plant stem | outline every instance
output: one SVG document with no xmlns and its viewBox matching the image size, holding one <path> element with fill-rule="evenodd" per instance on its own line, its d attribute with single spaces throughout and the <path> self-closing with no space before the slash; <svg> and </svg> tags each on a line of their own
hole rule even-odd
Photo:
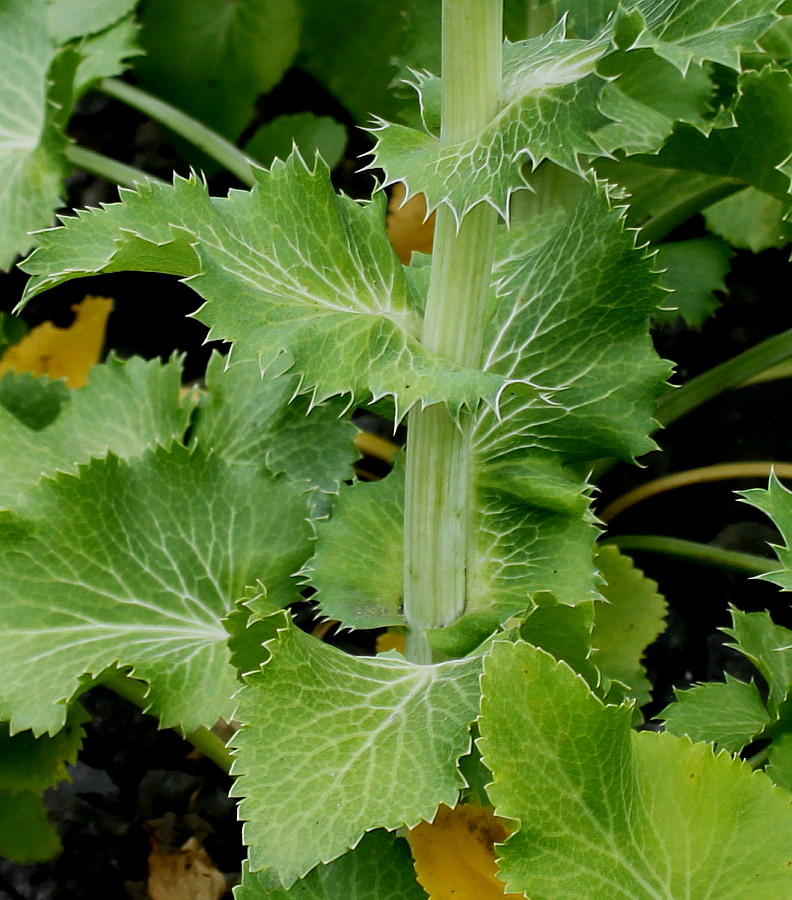
<svg viewBox="0 0 792 900">
<path fill-rule="evenodd" d="M 96 85 L 100 91 L 137 109 L 156 121 L 162 124 L 204 152 L 248 186 L 254 186 L 253 162 L 243 151 L 214 131 L 175 107 L 151 95 L 139 88 L 117 79 L 104 79 Z"/>
<path fill-rule="evenodd" d="M 226 747 L 223 741 L 207 728 L 203 727 L 184 735 L 185 739 L 226 773 L 230 771 L 233 758 L 231 753 Z M 146 698 L 146 686 L 122 671 L 108 676 L 103 677 L 101 684 L 145 711 L 150 705 Z"/>
<path fill-rule="evenodd" d="M 67 158 L 75 167 L 100 177 L 124 187 L 133 188 L 147 182 L 165 183 L 164 181 L 141 170 L 117 161 L 111 158 L 71 143 L 66 149 L 65 154 Z"/>
<path fill-rule="evenodd" d="M 677 538 L 655 535 L 616 535 L 601 541 L 603 545 L 611 544 L 628 553 L 635 551 L 656 553 L 685 561 L 696 562 L 709 567 L 717 568 L 752 576 L 763 575 L 773 570 L 773 560 L 757 555 L 728 550 L 718 547 Z"/>
<path fill-rule="evenodd" d="M 408 626 L 407 655 L 416 662 L 430 662 L 431 655 L 424 631 L 453 623 L 462 613 L 465 607 L 471 485 L 471 413 L 463 413 L 456 423 L 444 406 L 415 409 L 409 414 L 405 506 L 404 608 Z M 461 365 L 479 367 L 483 328 L 493 257 L 498 214 L 483 202 L 468 213 L 458 226 L 451 208 L 441 207 L 437 214 L 432 267 L 422 339 L 428 349 Z M 475 136 L 488 124 L 498 111 L 502 68 L 502 0 L 443 0 L 443 86 L 441 140 L 451 145 Z"/>
<path fill-rule="evenodd" d="M 639 244 L 647 241 L 655 242 L 663 239 L 675 228 L 718 201 L 726 198 L 746 188 L 746 183 L 723 177 L 692 196 L 684 196 L 679 200 L 673 202 L 660 213 L 650 218 L 641 226 L 638 237 Z"/>
<path fill-rule="evenodd" d="M 704 483 L 743 478 L 768 478 L 772 471 L 780 478 L 792 479 L 792 464 L 766 461 L 725 463 L 678 472 L 649 481 L 621 495 L 597 515 L 606 524 L 625 510 L 646 499 L 677 488 Z"/>
<path fill-rule="evenodd" d="M 688 381 L 682 386 L 668 393 L 660 399 L 655 417 L 661 426 L 667 425 L 729 388 L 738 386 L 792 356 L 792 328 L 766 340 L 733 358 Z"/>
</svg>

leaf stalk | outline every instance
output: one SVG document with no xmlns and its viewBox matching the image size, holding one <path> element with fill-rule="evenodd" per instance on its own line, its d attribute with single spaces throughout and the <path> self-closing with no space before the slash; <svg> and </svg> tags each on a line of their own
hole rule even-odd
<svg viewBox="0 0 792 900">
<path fill-rule="evenodd" d="M 201 150 L 238 178 L 244 184 L 251 187 L 255 184 L 253 169 L 254 162 L 241 150 L 213 130 L 175 107 L 137 87 L 117 79 L 104 79 L 97 84 L 98 90 L 110 97 L 117 99 L 138 110 L 163 125 Z"/>
</svg>

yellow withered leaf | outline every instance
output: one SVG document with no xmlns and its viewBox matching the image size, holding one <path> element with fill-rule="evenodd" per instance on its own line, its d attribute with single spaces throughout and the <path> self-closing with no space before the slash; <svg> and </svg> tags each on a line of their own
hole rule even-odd
<svg viewBox="0 0 792 900">
<path fill-rule="evenodd" d="M 405 639 L 404 630 L 393 628 L 379 635 L 376 640 L 376 653 L 383 653 L 394 650 L 404 654 L 405 650 Z"/>
<path fill-rule="evenodd" d="M 89 370 L 99 361 L 105 338 L 106 323 L 113 306 L 113 299 L 86 295 L 85 300 L 71 307 L 75 314 L 74 322 L 67 328 L 61 328 L 50 322 L 45 322 L 35 327 L 17 344 L 9 348 L 0 360 L 0 377 L 10 371 L 48 376 L 52 379 L 65 378 L 68 388 L 80 388 L 86 383 Z"/>
<path fill-rule="evenodd" d="M 388 205 L 387 224 L 388 237 L 401 262 L 405 265 L 409 265 L 413 251 L 430 254 L 432 250 L 435 216 L 433 212 L 427 219 L 425 198 L 423 194 L 416 194 L 404 204 L 405 188 L 404 183 L 396 183 L 393 188 Z"/>
<path fill-rule="evenodd" d="M 524 894 L 504 894 L 504 885 L 497 877 L 494 844 L 505 840 L 509 833 L 501 820 L 494 816 L 491 809 L 464 804 L 451 808 L 441 806 L 433 822 L 423 822 L 408 833 L 418 880 L 432 900 L 525 900 Z"/>
</svg>

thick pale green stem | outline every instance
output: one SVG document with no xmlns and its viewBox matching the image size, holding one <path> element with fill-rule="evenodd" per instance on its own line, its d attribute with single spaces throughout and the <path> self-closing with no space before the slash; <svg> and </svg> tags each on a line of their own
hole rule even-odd
<svg viewBox="0 0 792 900">
<path fill-rule="evenodd" d="M 436 406 L 410 413 L 405 508 L 405 614 L 410 630 L 407 652 L 414 661 L 428 662 L 431 655 L 423 632 L 453 623 L 465 607 L 471 485 L 470 413 L 456 424 L 443 406 Z M 497 213 L 484 203 L 471 210 L 458 225 L 450 209 L 442 206 L 437 215 L 431 275 L 422 340 L 431 351 L 466 366 L 478 366 L 493 256 Z M 443 0 L 443 88 L 441 141 L 452 144 L 477 136 L 498 111 L 501 79 L 502 0 Z"/>
</svg>

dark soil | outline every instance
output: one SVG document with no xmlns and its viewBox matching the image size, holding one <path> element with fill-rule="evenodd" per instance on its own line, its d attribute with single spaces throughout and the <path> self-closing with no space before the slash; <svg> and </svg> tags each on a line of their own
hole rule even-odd
<svg viewBox="0 0 792 900">
<path fill-rule="evenodd" d="M 158 731 L 154 722 L 108 691 L 96 687 L 82 699 L 92 715 L 80 763 L 72 769 L 72 781 L 49 792 L 46 800 L 65 847 L 59 859 L 44 865 L 18 866 L 0 858 L 0 900 L 85 900 L 146 897 L 147 857 L 153 841 L 179 847 L 191 834 L 198 837 L 231 886 L 238 875 L 243 852 L 234 803 L 228 799 L 229 779 L 172 732 Z M 653 717 L 673 698 L 672 689 L 699 680 L 718 679 L 725 670 L 745 678 L 747 663 L 725 645 L 719 627 L 729 624 L 729 604 L 743 610 L 770 609 L 778 622 L 792 628 L 789 604 L 772 585 L 647 554 L 636 554 L 636 563 L 655 579 L 670 603 L 667 631 L 646 655 L 656 693 L 646 713 Z M 601 481 L 601 503 L 607 503 L 628 488 L 661 474 L 724 461 L 792 459 L 792 434 L 786 426 L 792 397 L 792 379 L 726 393 L 658 435 L 661 450 L 647 455 L 641 468 L 618 466 Z M 108 347 L 120 354 L 167 358 L 176 350 L 186 353 L 186 378 L 200 378 L 211 348 L 203 344 L 206 328 L 186 316 L 198 305 L 194 292 L 169 277 L 123 274 L 69 283 L 32 302 L 24 315 L 32 325 L 49 318 L 62 325 L 69 323 L 71 305 L 89 293 L 115 297 L 117 307 L 109 322 Z M 682 381 L 792 325 L 792 307 L 779 301 L 776 285 L 790 282 L 786 252 L 737 255 L 722 310 L 699 333 L 667 326 L 656 333 L 658 352 L 677 363 L 677 381 Z M 759 486 L 749 481 L 684 488 L 641 503 L 616 519 L 610 532 L 672 535 L 762 554 L 775 532 L 761 514 L 736 499 L 733 490 Z M 84 144 L 162 175 L 186 167 L 156 126 L 103 97 L 88 97 L 72 129 Z M 261 112 L 266 117 L 297 108 L 342 115 L 308 78 L 297 71 Z M 97 179 L 76 175 L 70 186 L 70 202 L 85 206 L 115 199 L 116 188 Z M 366 195 L 370 180 L 353 176 L 354 158 L 366 149 L 364 136 L 358 134 L 338 177 L 340 185 L 351 195 Z M 3 277 L 5 310 L 13 307 L 25 278 L 16 271 Z M 232 183 L 224 175 L 211 185 L 218 194 Z M 308 603 L 300 620 L 310 623 Z"/>
</svg>

